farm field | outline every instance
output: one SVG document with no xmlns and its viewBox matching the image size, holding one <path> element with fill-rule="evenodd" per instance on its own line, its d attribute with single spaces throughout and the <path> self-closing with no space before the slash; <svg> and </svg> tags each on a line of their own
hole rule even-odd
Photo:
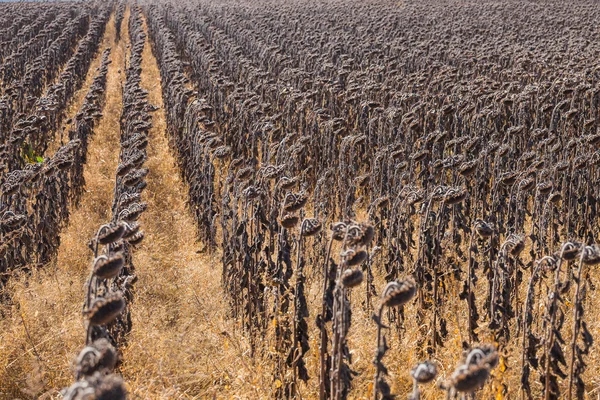
<svg viewBox="0 0 600 400">
<path fill-rule="evenodd" d="M 492 1 L 276 0 L 175 0 L 97 1 L 75 2 L 0 2 L 0 399 L 449 399 L 600 399 L 600 272 L 600 3 L 590 0 Z"/>
</svg>

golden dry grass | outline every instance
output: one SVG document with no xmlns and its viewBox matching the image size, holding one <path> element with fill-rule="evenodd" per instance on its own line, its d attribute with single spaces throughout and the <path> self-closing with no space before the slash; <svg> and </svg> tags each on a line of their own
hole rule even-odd
<svg viewBox="0 0 600 400">
<path fill-rule="evenodd" d="M 227 318 L 227 303 L 220 286 L 220 254 L 209 255 L 198 253 L 202 245 L 196 242 L 195 223 L 186 207 L 187 188 L 180 178 L 166 135 L 166 123 L 161 97 L 160 74 L 148 43 L 143 52 L 142 86 L 149 91 L 149 102 L 162 107 L 154 114 L 148 149 L 148 186 L 142 196 L 149 206 L 140 221 L 147 237 L 134 254 L 133 260 L 139 280 L 136 284 L 134 302 L 131 306 L 133 325 L 123 356 L 122 372 L 133 398 L 150 399 L 234 398 L 239 399 L 271 398 L 275 386 L 271 372 L 271 364 L 267 357 L 252 358 L 246 339 L 235 323 Z M 87 190 L 64 233 L 56 264 L 27 277 L 15 277 L 9 287 L 13 302 L 0 308 L 0 398 L 32 398 L 53 395 L 59 389 L 71 383 L 70 363 L 83 343 L 84 329 L 81 306 L 91 255 L 85 244 L 97 228 L 109 219 L 118 154 L 122 72 L 128 39 L 128 10 L 123 23 L 122 42 L 113 47 L 112 64 L 109 69 L 107 103 L 103 118 L 90 145 L 90 157 L 85 169 Z M 354 358 L 353 368 L 360 373 L 350 394 L 351 399 L 371 398 L 372 393 L 373 359 L 376 330 L 369 314 L 360 305 L 364 300 L 364 286 L 352 291 L 353 321 L 348 343 Z M 417 362 L 415 344 L 417 338 L 430 334 L 426 325 L 418 326 L 415 317 L 418 306 L 410 305 L 405 308 L 406 330 L 386 332 L 391 349 L 384 360 L 390 371 L 388 381 L 399 398 L 405 398 L 412 384 L 407 371 Z M 442 311 L 448 320 L 449 338 L 436 357 L 442 376 L 449 376 L 461 357 L 461 343 L 466 333 L 466 306 L 458 301 L 459 285 L 449 287 L 451 299 Z M 318 391 L 318 332 L 313 321 L 321 303 L 320 283 L 309 281 L 307 295 L 311 315 L 309 319 L 311 349 L 305 357 L 311 378 L 307 386 L 300 387 L 304 398 L 315 398 Z M 506 371 L 495 370 L 492 382 L 478 398 L 493 399 L 504 381 L 509 383 L 512 399 L 517 395 L 520 354 L 519 340 L 515 338 L 505 350 L 509 357 Z M 590 292 L 586 306 L 590 331 L 600 333 L 600 322 L 593 312 L 600 304 L 597 292 Z M 587 380 L 598 388 L 599 357 L 596 345 L 590 356 Z M 444 393 L 428 385 L 422 399 L 444 399 Z M 103 47 L 114 39 L 114 25 L 109 24 Z M 380 292 L 385 283 L 381 276 L 376 276 L 376 287 Z M 482 329 L 480 339 L 489 341 L 491 336 Z M 268 352 L 270 342 L 267 336 L 263 343 Z M 317 266 L 308 266 L 310 276 Z M 28 338 L 21 316 L 30 332 Z"/>
</svg>

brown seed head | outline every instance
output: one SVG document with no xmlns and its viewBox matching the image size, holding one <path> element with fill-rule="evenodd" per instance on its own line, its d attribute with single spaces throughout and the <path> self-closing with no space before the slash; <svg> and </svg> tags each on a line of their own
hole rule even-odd
<svg viewBox="0 0 600 400">
<path fill-rule="evenodd" d="M 253 168 L 251 167 L 247 167 L 239 170 L 236 176 L 236 179 L 242 181 L 248 180 L 252 176 L 253 170 Z"/>
<path fill-rule="evenodd" d="M 477 169 L 478 162 L 479 161 L 475 160 L 474 161 L 466 162 L 462 164 L 459 168 L 459 173 L 464 176 L 469 176 L 473 174 Z"/>
<path fill-rule="evenodd" d="M 562 252 L 562 258 L 565 260 L 570 261 L 575 260 L 580 253 L 582 246 L 580 243 L 576 243 L 568 242 L 563 245 L 563 246 L 561 250 Z M 560 256 L 560 252 L 558 255 Z"/>
<path fill-rule="evenodd" d="M 412 369 L 410 373 L 414 380 L 420 383 L 428 383 L 432 381 L 437 375 L 437 369 L 436 365 L 428 361 L 426 361 L 418 364 Z"/>
<path fill-rule="evenodd" d="M 555 203 L 555 204 L 561 201 L 562 200 L 562 196 L 561 193 L 557 192 L 552 192 L 548 198 L 548 202 Z"/>
<path fill-rule="evenodd" d="M 493 229 L 491 225 L 480 219 L 476 219 L 474 226 L 476 231 L 479 236 L 483 238 L 487 238 L 491 236 L 493 233 Z"/>
<path fill-rule="evenodd" d="M 466 364 L 486 365 L 491 369 L 495 368 L 499 362 L 499 355 L 495 346 L 490 344 L 482 344 L 482 345 L 472 348 L 467 355 L 465 361 Z"/>
<path fill-rule="evenodd" d="M 597 248 L 599 247 L 595 245 L 593 246 L 587 246 L 583 248 L 582 253 L 582 260 L 584 264 L 589 265 L 596 265 L 600 264 L 600 248 Z"/>
<path fill-rule="evenodd" d="M 117 168 L 116 175 L 118 177 L 123 177 L 129 173 L 134 167 L 135 166 L 131 163 L 126 162 L 128 163 L 123 163 L 119 164 Z"/>
<path fill-rule="evenodd" d="M 287 212 L 293 212 L 297 211 L 301 209 L 305 206 L 308 201 L 308 196 L 303 192 L 296 194 L 288 193 L 285 198 L 284 203 L 284 210 Z"/>
<path fill-rule="evenodd" d="M 417 291 L 416 284 L 413 278 L 409 277 L 401 281 L 392 281 L 387 284 L 382 294 L 382 305 L 388 307 L 392 307 L 404 305 L 414 297 Z"/>
<path fill-rule="evenodd" d="M 104 297 L 96 298 L 87 313 L 88 315 L 90 324 L 95 325 L 104 325 L 108 324 L 118 317 L 124 309 L 126 304 L 124 299 L 122 293 L 117 291 L 118 292 L 113 292 Z"/>
<path fill-rule="evenodd" d="M 475 365 L 462 365 L 451 375 L 451 383 L 456 391 L 464 393 L 471 393 L 482 387 L 490 376 L 490 370 L 484 365 Z"/>
<path fill-rule="evenodd" d="M 105 375 L 106 376 L 96 373 L 91 380 L 91 383 L 95 390 L 95 400 L 125 400 L 127 397 L 127 391 L 123 379 L 115 374 Z"/>
<path fill-rule="evenodd" d="M 360 224 L 353 224 L 348 227 L 347 244 L 350 246 L 367 246 L 373 240 L 375 233 L 373 226 L 368 224 L 362 223 Z"/>
<path fill-rule="evenodd" d="M 303 227 L 302 235 L 308 237 L 313 236 L 320 232 L 322 228 L 322 224 L 321 223 L 318 219 L 314 218 L 307 218 L 303 223 L 304 229 Z"/>
<path fill-rule="evenodd" d="M 136 233 L 130 236 L 127 240 L 127 242 L 131 245 L 135 246 L 141 243 L 145 236 L 143 232 L 141 231 L 137 231 Z"/>
<path fill-rule="evenodd" d="M 537 188 L 538 192 L 543 195 L 546 195 L 552 191 L 553 186 L 552 182 L 543 182 L 539 184 L 538 183 Z"/>
<path fill-rule="evenodd" d="M 285 190 L 287 190 L 293 188 L 295 184 L 299 181 L 298 177 L 290 178 L 283 176 L 279 181 L 277 185 L 280 189 Z"/>
<path fill-rule="evenodd" d="M 295 227 L 298 223 L 299 221 L 299 217 L 291 214 L 287 214 L 282 217 L 281 217 L 279 221 L 281 225 L 282 226 L 286 229 L 291 229 Z"/>
<path fill-rule="evenodd" d="M 515 258 L 519 256 L 522 251 L 524 250 L 525 246 L 524 240 L 522 236 L 512 234 L 508 237 L 506 241 L 506 248 L 510 255 Z"/>
<path fill-rule="evenodd" d="M 253 186 L 250 186 L 245 189 L 244 188 L 243 195 L 249 200 L 253 200 L 259 197 L 260 195 L 260 191 Z"/>
<path fill-rule="evenodd" d="M 353 250 L 349 250 L 347 255 L 346 262 L 348 266 L 357 266 L 361 264 L 368 259 L 368 253 L 364 250 L 355 251 Z"/>
<path fill-rule="evenodd" d="M 94 374 L 94 372 L 102 370 L 109 371 L 113 370 L 117 362 L 117 352 L 107 339 L 102 338 L 95 341 L 89 346 L 85 347 L 80 353 L 76 361 L 76 379 L 80 379 L 83 376 L 90 376 Z"/>
<path fill-rule="evenodd" d="M 105 279 L 111 279 L 117 276 L 120 272 L 124 264 L 124 258 L 122 253 L 117 253 L 115 254 L 111 254 L 107 256 L 103 255 L 99 256 L 94 262 L 93 272 L 98 278 Z"/>
<path fill-rule="evenodd" d="M 338 223 L 333 223 L 330 228 L 332 231 L 332 238 L 337 241 L 343 241 L 346 233 L 347 228 L 347 224 L 343 222 L 336 222 Z"/>
<path fill-rule="evenodd" d="M 444 200 L 446 204 L 451 205 L 459 204 L 460 203 L 466 198 L 467 194 L 467 193 L 466 189 L 462 188 L 451 188 L 446 192 Z"/>
<path fill-rule="evenodd" d="M 228 158 L 226 157 L 230 156 L 232 151 L 231 147 L 227 146 L 219 146 L 214 150 L 212 154 L 214 158 L 221 159 Z"/>
<path fill-rule="evenodd" d="M 123 234 L 122 239 L 128 239 L 138 232 L 139 232 L 140 228 L 140 224 L 136 222 L 131 222 L 133 223 L 128 223 L 127 222 L 125 231 Z"/>
<path fill-rule="evenodd" d="M 125 231 L 125 225 L 121 223 L 112 223 L 114 224 L 103 225 L 100 229 L 98 233 L 98 242 L 103 245 L 106 245 L 115 242 L 120 239 Z"/>
<path fill-rule="evenodd" d="M 345 287 L 350 288 L 355 287 L 361 284 L 364 278 L 362 271 L 359 269 L 347 269 L 342 273 L 341 280 L 342 283 Z"/>
</svg>

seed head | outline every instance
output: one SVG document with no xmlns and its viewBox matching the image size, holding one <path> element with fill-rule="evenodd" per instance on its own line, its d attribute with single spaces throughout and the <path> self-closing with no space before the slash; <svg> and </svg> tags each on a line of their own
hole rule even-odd
<svg viewBox="0 0 600 400">
<path fill-rule="evenodd" d="M 368 246 L 373 239 L 375 233 L 374 228 L 370 225 L 362 223 L 364 224 L 353 224 L 348 228 L 347 243 L 350 246 Z"/>
<path fill-rule="evenodd" d="M 330 228 L 332 231 L 332 236 L 334 240 L 339 241 L 343 241 L 346 233 L 347 228 L 347 224 L 343 222 L 336 222 L 338 223 L 333 223 Z"/>
<path fill-rule="evenodd" d="M 342 273 L 341 280 L 343 285 L 348 288 L 352 288 L 357 286 L 361 284 L 364 278 L 362 271 L 359 269 L 347 269 Z"/>
<path fill-rule="evenodd" d="M 98 242 L 103 245 L 106 245 L 118 241 L 122 237 L 124 232 L 125 232 L 125 228 L 124 224 L 120 223 L 112 223 L 114 224 L 103 225 L 100 229 L 98 235 Z"/>
<path fill-rule="evenodd" d="M 577 243 L 568 242 L 563 245 L 562 250 L 562 257 L 564 260 L 571 261 L 576 259 L 580 252 L 583 246 L 579 243 Z M 560 252 L 558 255 L 560 256 Z"/>
<path fill-rule="evenodd" d="M 589 265 L 596 265 L 600 264 L 600 248 L 594 245 L 595 246 L 587 246 L 583 248 L 582 253 L 582 260 L 584 264 Z"/>
<path fill-rule="evenodd" d="M 218 159 L 222 159 L 226 158 L 231 155 L 232 150 L 231 147 L 227 146 L 218 146 L 213 152 L 213 157 Z"/>
<path fill-rule="evenodd" d="M 122 378 L 114 374 L 107 375 L 103 376 L 97 372 L 90 380 L 91 385 L 95 388 L 95 400 L 126 400 L 127 396 L 127 392 Z"/>
<path fill-rule="evenodd" d="M 296 194 L 288 193 L 285 198 L 284 203 L 284 210 L 287 212 L 293 212 L 297 211 L 301 209 L 305 206 L 308 201 L 308 196 L 303 192 Z"/>
<path fill-rule="evenodd" d="M 135 246 L 141 243 L 145 236 L 143 232 L 141 231 L 137 231 L 136 233 L 130 236 L 127 240 L 127 242 L 131 245 Z"/>
<path fill-rule="evenodd" d="M 123 234 L 122 239 L 128 239 L 130 238 L 140 230 L 140 224 L 136 222 L 132 222 L 134 223 L 125 223 L 125 228 L 126 228 Z"/>
<path fill-rule="evenodd" d="M 437 375 L 437 369 L 436 365 L 428 361 L 420 363 L 413 368 L 410 373 L 413 378 L 419 383 L 428 383 L 432 381 Z"/>
<path fill-rule="evenodd" d="M 298 177 L 290 178 L 283 176 L 279 181 L 277 185 L 280 189 L 287 190 L 292 188 L 298 181 Z"/>
<path fill-rule="evenodd" d="M 309 218 L 304 221 L 304 228 L 302 232 L 302 235 L 308 237 L 313 236 L 320 232 L 322 227 L 321 223 L 318 219 L 314 218 Z"/>
<path fill-rule="evenodd" d="M 423 150 L 415 153 L 411 156 L 412 160 L 416 162 L 423 160 L 429 154 L 429 150 Z"/>
<path fill-rule="evenodd" d="M 253 186 L 249 186 L 242 192 L 245 197 L 249 200 L 252 200 L 258 198 L 260 195 L 260 191 Z"/>
<path fill-rule="evenodd" d="M 493 229 L 489 224 L 484 221 L 478 218 L 475 222 L 474 226 L 476 231 L 479 236 L 483 238 L 487 238 L 491 236 L 493 233 Z"/>
<path fill-rule="evenodd" d="M 561 201 L 562 197 L 561 193 L 557 192 L 552 192 L 548 198 L 548 202 L 555 203 L 555 204 Z"/>
<path fill-rule="evenodd" d="M 357 266 L 361 264 L 365 261 L 366 261 L 368 257 L 368 253 L 364 250 L 355 251 L 353 250 L 349 250 L 346 255 L 346 262 L 348 266 Z"/>
<path fill-rule="evenodd" d="M 243 162 L 245 160 L 241 157 L 239 158 L 237 158 L 231 161 L 230 168 L 236 168 L 240 166 Z"/>
<path fill-rule="evenodd" d="M 123 177 L 129 173 L 134 167 L 135 166 L 131 163 L 122 163 L 117 166 L 116 176 L 119 177 Z"/>
<path fill-rule="evenodd" d="M 291 229 L 295 227 L 298 223 L 299 221 L 299 217 L 294 215 L 288 214 L 287 214 L 280 218 L 280 224 L 286 229 Z"/>
<path fill-rule="evenodd" d="M 478 160 L 473 160 L 475 161 L 467 162 L 463 163 L 459 168 L 459 173 L 464 176 L 469 176 L 473 174 L 477 169 Z"/>
<path fill-rule="evenodd" d="M 387 284 L 382 294 L 382 304 L 387 307 L 392 307 L 404 305 L 414 297 L 417 291 L 416 284 L 413 278 L 409 277 L 401 281 L 392 281 Z"/>
<path fill-rule="evenodd" d="M 97 258 L 94 263 L 93 273 L 99 278 L 104 279 L 111 279 L 118 276 L 124 264 L 124 258 L 122 253 L 117 253 L 115 254 L 111 254 L 108 256 L 102 255 Z"/>
<path fill-rule="evenodd" d="M 506 172 L 508 173 L 504 173 L 500 178 L 500 181 L 503 185 L 508 186 L 513 185 L 516 181 L 518 177 L 518 173 L 514 172 Z"/>
<path fill-rule="evenodd" d="M 540 194 L 545 195 L 546 195 L 552 191 L 553 186 L 552 182 L 543 182 L 537 185 L 537 190 Z"/>
<path fill-rule="evenodd" d="M 79 379 L 83 376 L 91 376 L 94 372 L 102 370 L 111 371 L 113 370 L 117 362 L 117 352 L 107 339 L 102 338 L 95 341 L 89 346 L 85 347 L 80 353 L 76 361 L 76 379 Z"/>
<path fill-rule="evenodd" d="M 16 230 L 25 225 L 27 221 L 27 215 L 17 214 L 17 215 L 10 211 L 6 211 L 0 220 L 0 231 L 7 233 Z"/>
<path fill-rule="evenodd" d="M 237 180 L 244 181 L 250 179 L 250 176 L 251 178 L 253 172 L 253 168 L 251 167 L 245 167 L 247 168 L 240 169 L 237 174 L 236 177 Z"/>
<path fill-rule="evenodd" d="M 490 370 L 484 365 L 462 365 L 455 371 L 451 377 L 451 383 L 456 391 L 464 393 L 471 393 L 482 387 L 490 376 Z"/>
<path fill-rule="evenodd" d="M 491 369 L 495 368 L 499 362 L 499 355 L 495 346 L 490 344 L 484 344 L 479 346 L 472 348 L 469 352 L 466 357 L 465 363 L 470 364 L 487 365 Z"/>
<path fill-rule="evenodd" d="M 467 195 L 467 191 L 463 188 L 451 188 L 446 192 L 445 197 L 445 203 L 449 205 L 453 205 L 461 203 L 466 197 Z"/>
<path fill-rule="evenodd" d="M 510 255 L 514 257 L 514 258 L 518 257 L 525 247 L 524 239 L 521 236 L 512 234 L 508 237 L 506 241 L 506 247 Z"/>
<path fill-rule="evenodd" d="M 87 312 L 90 324 L 95 325 L 104 325 L 108 324 L 118 317 L 124 309 L 126 304 L 121 292 L 117 291 L 118 292 L 113 292 L 104 297 L 96 298 L 91 307 Z"/>
</svg>

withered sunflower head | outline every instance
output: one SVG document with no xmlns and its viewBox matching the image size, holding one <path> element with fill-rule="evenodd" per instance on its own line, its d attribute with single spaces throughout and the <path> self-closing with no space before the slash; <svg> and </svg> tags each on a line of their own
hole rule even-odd
<svg viewBox="0 0 600 400">
<path fill-rule="evenodd" d="M 587 265 L 596 265 L 600 264 L 600 248 L 597 248 L 599 247 L 595 245 L 593 246 L 586 246 L 583 248 L 581 258 L 582 256 L 582 262 Z"/>
<path fill-rule="evenodd" d="M 280 217 L 279 221 L 282 227 L 286 229 L 291 229 L 295 227 L 298 223 L 299 221 L 299 217 L 291 214 L 285 214 L 284 216 Z"/>
<path fill-rule="evenodd" d="M 313 236 L 317 234 L 321 231 L 322 227 L 321 223 L 318 219 L 314 218 L 309 218 L 305 220 L 303 224 L 304 228 L 303 227 L 302 235 L 308 237 Z"/>
<path fill-rule="evenodd" d="M 450 188 L 446 193 L 444 199 L 445 203 L 449 205 L 453 205 L 461 203 L 467 196 L 467 192 L 466 189 L 462 188 Z"/>
<path fill-rule="evenodd" d="M 83 376 L 89 376 L 99 370 L 112 371 L 117 363 L 117 353 L 115 349 L 105 337 L 94 341 L 91 345 L 86 347 L 81 351 L 76 360 L 76 372 L 75 370 L 76 379 L 80 379 Z"/>
<path fill-rule="evenodd" d="M 564 244 L 563 245 L 561 251 L 563 259 L 569 261 L 575 260 L 580 253 L 583 247 L 581 243 L 573 242 L 568 242 Z"/>
<path fill-rule="evenodd" d="M 425 361 L 418 364 L 412 369 L 410 373 L 413 379 L 419 383 L 428 383 L 432 381 L 437 375 L 437 369 L 436 365 L 429 361 Z"/>
<path fill-rule="evenodd" d="M 308 197 L 306 193 L 302 192 L 296 194 L 288 193 L 285 198 L 283 207 L 286 212 L 293 212 L 297 211 L 301 209 L 305 206 L 308 201 Z"/>
<path fill-rule="evenodd" d="M 120 291 L 108 293 L 105 297 L 96 298 L 87 313 L 91 325 L 105 325 L 110 323 L 119 316 L 124 309 L 126 304 L 123 296 Z"/>
<path fill-rule="evenodd" d="M 400 281 L 392 281 L 387 284 L 382 294 L 382 305 L 388 307 L 394 307 L 403 305 L 410 301 L 417 293 L 416 283 L 412 277 L 409 277 Z"/>
<path fill-rule="evenodd" d="M 110 223 L 112 224 L 103 225 L 99 230 L 97 237 L 100 244 L 105 245 L 118 241 L 122 237 L 125 230 L 125 225 L 122 223 Z"/>
<path fill-rule="evenodd" d="M 357 286 L 361 284 L 364 278 L 362 271 L 359 269 L 347 269 L 342 273 L 341 280 L 342 284 L 347 288 L 352 288 Z"/>
<path fill-rule="evenodd" d="M 348 266 L 357 266 L 361 264 L 368 259 L 368 253 L 364 250 L 360 250 L 356 251 L 352 250 L 348 250 L 346 256 L 346 262 Z"/>
<path fill-rule="evenodd" d="M 481 388 L 490 376 L 490 371 L 488 367 L 484 365 L 478 365 L 473 364 L 469 365 L 462 365 L 451 375 L 451 384 L 457 392 L 466 393 L 471 393 Z"/>
<path fill-rule="evenodd" d="M 105 279 L 111 279 L 118 276 L 124 264 L 124 257 L 122 253 L 115 253 L 117 254 L 102 255 L 96 258 L 94 262 L 93 272 L 98 278 Z"/>
<path fill-rule="evenodd" d="M 130 236 L 127 240 L 127 242 L 131 245 L 136 246 L 140 244 L 143 240 L 145 236 L 143 231 L 137 231 L 136 233 Z"/>
<path fill-rule="evenodd" d="M 344 222 L 336 222 L 331 225 L 330 228 L 332 231 L 332 238 L 337 241 L 343 241 L 346 234 L 347 226 L 348 225 Z"/>
</svg>

